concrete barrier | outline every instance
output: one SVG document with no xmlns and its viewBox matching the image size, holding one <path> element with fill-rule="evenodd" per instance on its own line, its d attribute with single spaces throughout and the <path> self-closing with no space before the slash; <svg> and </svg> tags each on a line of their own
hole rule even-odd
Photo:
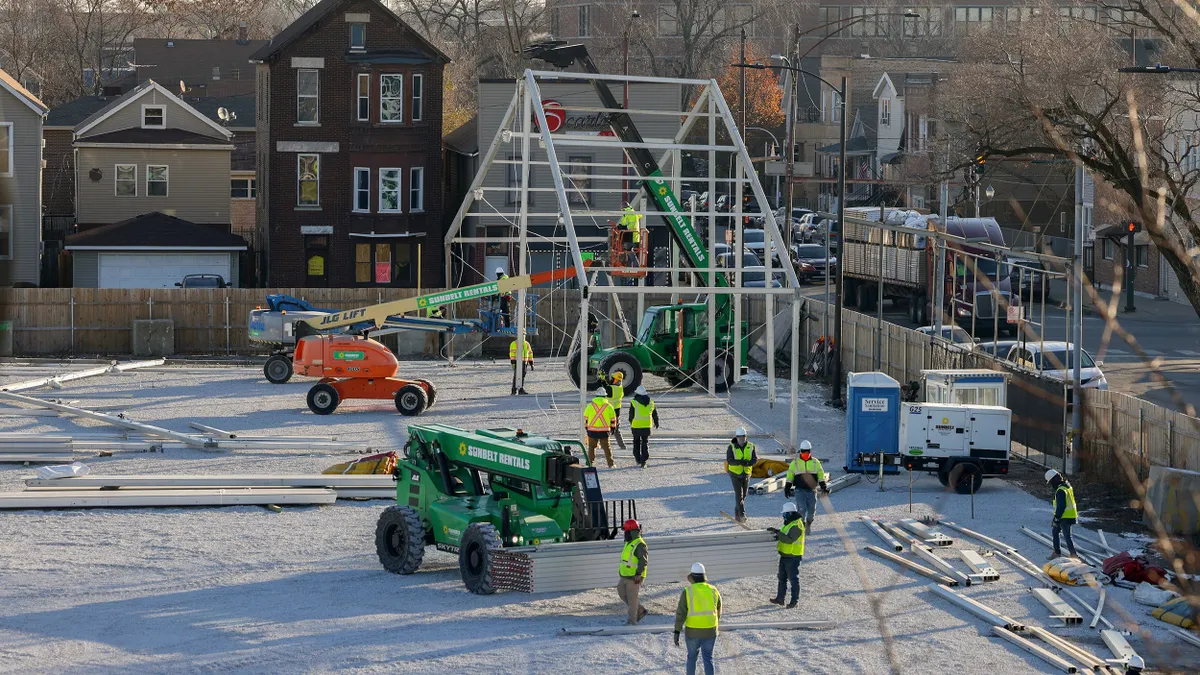
<svg viewBox="0 0 1200 675">
<path fill-rule="evenodd" d="M 174 322 L 170 320 L 133 320 L 132 325 L 132 351 L 134 356 L 149 357 L 161 357 L 175 354 L 175 345 Z"/>
<path fill-rule="evenodd" d="M 1151 466 L 1147 491 L 1147 500 L 1168 534 L 1181 535 L 1194 535 L 1200 532 L 1200 472 Z M 1147 513 L 1144 517 L 1144 525 L 1152 528 L 1152 521 Z"/>
</svg>

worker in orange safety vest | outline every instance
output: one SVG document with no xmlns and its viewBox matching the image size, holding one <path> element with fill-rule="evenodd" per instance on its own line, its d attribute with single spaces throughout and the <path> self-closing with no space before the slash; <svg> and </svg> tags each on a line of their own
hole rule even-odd
<svg viewBox="0 0 1200 675">
<path fill-rule="evenodd" d="M 617 422 L 616 414 L 608 397 L 608 393 L 602 386 L 595 391 L 595 396 L 583 411 L 584 422 L 588 440 L 587 451 L 589 463 L 595 465 L 595 451 L 598 444 L 604 451 L 608 468 L 615 467 L 609 441 L 609 434 L 616 428 Z"/>
</svg>

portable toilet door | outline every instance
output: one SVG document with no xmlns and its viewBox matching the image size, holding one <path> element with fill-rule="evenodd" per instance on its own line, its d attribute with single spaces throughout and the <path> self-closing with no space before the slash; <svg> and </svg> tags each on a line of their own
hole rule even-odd
<svg viewBox="0 0 1200 675">
<path fill-rule="evenodd" d="M 844 468 L 847 472 L 874 473 L 879 472 L 879 465 L 874 462 L 863 463 L 857 460 L 860 454 L 874 453 L 897 454 L 899 445 L 900 407 L 900 384 L 894 379 L 881 372 L 852 373 L 848 376 L 847 403 L 846 463 Z M 899 466 L 892 464 L 884 467 L 884 473 L 894 474 L 899 472 Z"/>
</svg>

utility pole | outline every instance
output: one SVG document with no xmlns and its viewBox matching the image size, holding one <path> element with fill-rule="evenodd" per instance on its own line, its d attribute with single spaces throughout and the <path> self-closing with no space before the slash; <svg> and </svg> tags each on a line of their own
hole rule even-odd
<svg viewBox="0 0 1200 675">
<path fill-rule="evenodd" d="M 795 127 L 798 121 L 799 70 L 792 72 L 789 109 L 787 114 L 788 122 L 784 152 L 786 153 L 786 184 L 785 213 L 783 220 L 785 226 L 783 234 L 788 247 L 793 243 L 793 234 L 792 219 L 794 195 L 794 165 Z M 795 57 L 799 58 L 799 49 L 800 29 L 798 24 L 793 27 L 795 51 Z M 799 69 L 801 64 L 795 63 L 794 68 Z"/>
<path fill-rule="evenodd" d="M 841 76 L 838 107 L 840 113 L 839 144 L 839 156 L 837 225 L 840 233 L 844 233 L 844 225 L 846 198 L 846 177 L 847 171 L 846 160 L 847 124 L 846 113 L 847 77 Z M 844 264 L 839 263 L 837 267 L 837 277 L 834 322 L 834 361 L 832 369 L 833 378 L 831 404 L 840 407 L 843 377 L 841 352 L 842 348 L 841 324 L 844 286 L 843 277 Z M 844 237 L 840 237 L 838 241 L 844 241 Z"/>
<path fill-rule="evenodd" d="M 1127 274 L 1126 285 L 1126 305 L 1124 311 L 1127 313 L 1136 313 L 1134 284 L 1136 275 L 1136 269 L 1137 265 L 1136 258 L 1135 233 L 1140 229 L 1136 223 L 1131 221 L 1127 225 L 1127 239 L 1125 261 Z"/>
<path fill-rule="evenodd" d="M 745 68 L 740 68 L 740 133 L 744 141 L 747 128 L 747 72 Z M 747 34 L 744 26 L 742 26 L 740 36 L 740 56 L 739 63 L 746 63 Z"/>
<path fill-rule="evenodd" d="M 1082 308 L 1083 280 L 1083 224 L 1085 175 L 1082 166 L 1077 166 L 1075 178 L 1075 221 L 1072 283 L 1074 284 L 1072 303 L 1072 315 L 1073 348 L 1071 357 L 1073 361 L 1073 387 L 1071 462 L 1066 465 L 1073 470 L 1077 469 L 1081 450 L 1082 422 L 1082 413 L 1081 360 L 1083 333 Z"/>
</svg>

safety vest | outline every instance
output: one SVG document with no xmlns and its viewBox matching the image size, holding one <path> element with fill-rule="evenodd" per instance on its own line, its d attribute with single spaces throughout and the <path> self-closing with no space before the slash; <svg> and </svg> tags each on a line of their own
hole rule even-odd
<svg viewBox="0 0 1200 675">
<path fill-rule="evenodd" d="M 1077 518 L 1077 507 L 1072 487 L 1068 484 L 1064 483 L 1057 488 L 1057 491 L 1065 491 L 1065 507 L 1061 517 L 1074 519 Z"/>
<path fill-rule="evenodd" d="M 622 405 L 624 396 L 624 385 L 614 384 L 609 386 L 610 395 L 609 400 L 615 409 L 619 409 Z"/>
<path fill-rule="evenodd" d="M 630 424 L 632 428 L 636 429 L 643 428 L 648 429 L 651 427 L 653 414 L 655 410 L 655 405 L 652 400 L 646 405 L 641 405 L 636 398 L 631 402 L 633 413 Z"/>
<path fill-rule="evenodd" d="M 750 460 L 753 456 L 755 448 L 754 443 L 748 442 L 745 446 L 739 449 L 735 444 L 729 445 L 733 452 L 734 459 L 743 461 Z M 753 468 L 739 465 L 730 464 L 727 470 L 733 474 L 749 474 Z"/>
<path fill-rule="evenodd" d="M 615 419 L 615 412 L 607 399 L 598 397 L 591 401 L 584 411 L 585 430 L 592 432 L 609 432 Z"/>
<path fill-rule="evenodd" d="M 800 528 L 800 534 L 797 540 L 792 543 L 786 543 L 781 540 L 777 542 L 777 550 L 780 555 L 787 556 L 802 556 L 804 552 L 805 542 L 805 533 L 801 517 L 786 524 L 781 530 L 781 534 L 786 533 L 795 528 Z"/>
<path fill-rule="evenodd" d="M 813 474 L 818 482 L 825 480 L 825 476 L 820 461 L 810 455 L 810 459 L 806 461 L 798 457 L 792 460 L 789 465 L 786 480 L 791 483 L 796 475 Z"/>
<path fill-rule="evenodd" d="M 620 221 L 619 226 L 627 230 L 632 233 L 633 244 L 640 243 L 640 223 L 641 215 L 636 213 L 630 208 L 626 207 L 625 212 Z"/>
<path fill-rule="evenodd" d="M 685 590 L 687 606 L 687 616 L 685 622 L 686 628 L 701 629 L 715 629 L 718 625 L 717 604 L 720 597 L 719 591 L 712 585 L 705 582 L 699 582 L 690 584 Z"/>
<path fill-rule="evenodd" d="M 443 310 L 439 307 L 433 309 L 429 311 L 428 316 L 431 318 L 443 318 Z"/>
<path fill-rule="evenodd" d="M 619 572 L 621 577 L 634 577 L 641 562 L 635 552 L 639 545 L 644 544 L 644 540 L 639 536 L 631 541 L 626 543 L 622 552 Z M 648 572 L 648 564 L 644 572 Z"/>
<path fill-rule="evenodd" d="M 534 359 L 533 352 L 530 343 L 526 340 L 524 343 L 524 353 L 523 360 L 527 363 L 532 363 Z M 515 340 L 511 342 L 509 349 L 509 356 L 510 362 L 515 362 L 517 350 L 517 342 Z"/>
</svg>

